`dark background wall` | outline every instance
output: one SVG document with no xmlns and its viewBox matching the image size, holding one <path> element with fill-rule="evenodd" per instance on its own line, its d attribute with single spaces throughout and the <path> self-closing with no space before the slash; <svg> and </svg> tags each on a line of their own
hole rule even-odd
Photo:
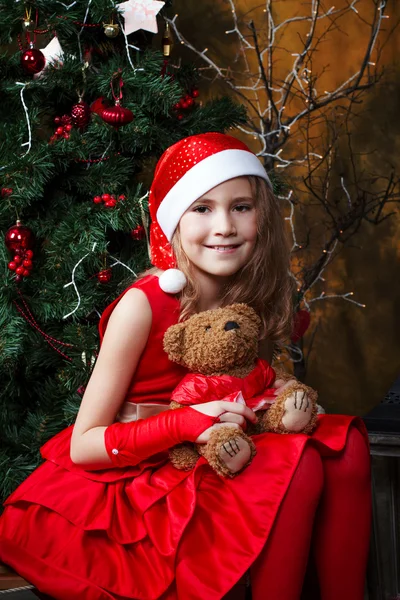
<svg viewBox="0 0 400 600">
<path fill-rule="evenodd" d="M 399 209 L 396 214 L 377 227 L 366 223 L 349 248 L 344 250 L 326 273 L 326 293 L 343 293 L 354 290 L 354 299 L 367 305 L 364 309 L 340 299 L 328 300 L 314 304 L 312 326 L 320 319 L 319 327 L 309 359 L 307 383 L 319 390 L 321 403 L 327 411 L 364 414 L 382 399 L 400 370 L 400 287 L 399 283 L 400 231 Z M 360 152 L 377 150 L 366 163 L 366 168 L 388 174 L 392 164 L 400 174 L 400 117 L 400 66 L 399 62 L 400 28 L 390 35 L 390 31 L 400 19 L 400 5 L 393 0 L 386 11 L 390 18 L 385 21 L 385 32 L 381 39 L 387 39 L 382 56 L 385 73 L 381 82 L 364 97 L 362 118 L 357 121 L 355 129 L 357 148 Z M 226 36 L 224 32 L 232 26 L 230 4 L 222 0 L 175 0 L 174 9 L 179 15 L 179 28 L 185 37 L 199 49 L 209 48 L 209 55 L 225 66 L 233 63 L 237 48 L 232 36 Z M 362 55 L 365 43 L 365 31 L 354 20 L 348 19 L 341 22 L 342 32 L 338 31 L 332 36 L 324 49 L 321 61 L 328 57 L 329 66 L 324 82 L 332 87 L 337 81 L 343 81 L 354 72 L 356 63 Z M 217 81 L 201 85 L 201 98 L 227 93 L 227 88 Z M 286 17 L 295 13 L 297 2 L 276 2 L 277 11 Z M 171 59 L 193 60 L 195 56 L 177 43 Z M 246 13 L 261 4 L 254 0 L 237 0 L 238 12 Z M 287 50 L 296 42 L 296 31 L 292 29 L 293 38 L 286 38 Z M 359 8 L 364 10 L 368 2 L 362 2 Z M 306 347 L 309 343 L 310 334 L 306 334 Z M 344 4 L 340 1 L 334 3 L 336 7 Z M 205 66 L 198 60 L 194 61 L 200 66 Z"/>
</svg>

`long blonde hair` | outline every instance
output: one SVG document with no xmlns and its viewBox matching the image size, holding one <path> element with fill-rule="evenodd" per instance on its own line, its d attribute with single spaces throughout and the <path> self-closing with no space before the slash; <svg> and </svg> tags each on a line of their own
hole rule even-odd
<svg viewBox="0 0 400 600">
<path fill-rule="evenodd" d="M 290 251 L 283 218 L 278 201 L 264 180 L 254 176 L 248 176 L 257 212 L 257 238 L 253 254 L 248 263 L 239 270 L 222 291 L 220 302 L 222 307 L 237 302 L 247 303 L 258 313 L 262 321 L 261 339 L 267 338 L 275 342 L 281 342 L 291 334 L 293 325 L 293 303 L 294 287 L 290 272 Z M 180 320 L 184 320 L 196 312 L 200 297 L 200 290 L 197 284 L 192 265 L 182 248 L 178 226 L 171 243 L 176 257 L 177 267 L 186 275 L 188 283 L 180 294 L 181 311 Z"/>
</svg>

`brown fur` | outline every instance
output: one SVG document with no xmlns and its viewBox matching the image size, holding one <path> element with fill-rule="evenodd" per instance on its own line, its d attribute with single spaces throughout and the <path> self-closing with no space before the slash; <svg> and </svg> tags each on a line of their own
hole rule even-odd
<svg viewBox="0 0 400 600">
<path fill-rule="evenodd" d="M 194 314 L 188 320 L 169 327 L 164 336 L 164 349 L 171 360 L 187 367 L 192 371 L 206 375 L 227 375 L 244 378 L 252 371 L 257 358 L 259 333 L 262 321 L 251 307 L 241 302 L 221 308 Z M 282 424 L 282 419 L 285 413 L 285 402 L 290 395 L 297 390 L 306 392 L 313 407 L 309 423 L 302 429 L 302 433 L 311 433 L 317 422 L 317 393 L 278 367 L 277 378 L 286 381 L 285 385 L 270 409 L 257 412 L 259 418 L 257 425 L 248 425 L 247 434 L 241 430 L 228 425 L 213 430 L 208 443 L 195 445 L 188 443 L 178 445 L 170 450 L 170 460 L 177 469 L 187 470 L 193 468 L 198 459 L 199 455 L 203 455 L 215 472 L 224 477 L 234 477 L 239 473 L 232 473 L 220 457 L 221 445 L 239 436 L 247 441 L 251 449 L 250 463 L 256 453 L 256 449 L 250 435 L 267 432 L 290 433 Z M 229 320 L 238 324 L 239 328 L 226 331 L 224 327 Z M 182 408 L 179 403 L 171 401 L 171 409 Z"/>
</svg>

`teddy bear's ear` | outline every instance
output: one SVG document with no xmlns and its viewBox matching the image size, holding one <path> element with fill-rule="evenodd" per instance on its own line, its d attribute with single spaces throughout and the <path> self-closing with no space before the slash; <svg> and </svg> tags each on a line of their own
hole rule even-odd
<svg viewBox="0 0 400 600">
<path fill-rule="evenodd" d="M 256 327 L 259 328 L 261 324 L 261 320 L 260 318 L 253 308 L 246 304 L 242 303 L 234 303 L 225 308 L 229 308 L 236 312 L 240 315 L 242 315 L 251 320 Z"/>
<path fill-rule="evenodd" d="M 170 326 L 166 331 L 164 335 L 163 342 L 164 351 L 168 354 L 168 358 L 173 362 L 180 363 L 183 355 L 184 347 L 184 333 L 186 325 L 185 323 L 178 323 L 178 324 Z"/>
</svg>

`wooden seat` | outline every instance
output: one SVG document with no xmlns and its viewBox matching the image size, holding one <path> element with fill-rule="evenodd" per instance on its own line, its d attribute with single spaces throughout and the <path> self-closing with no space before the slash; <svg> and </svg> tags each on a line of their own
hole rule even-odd
<svg viewBox="0 0 400 600">
<path fill-rule="evenodd" d="M 6 565 L 0 562 L 0 590 L 5 590 L 23 587 L 30 585 L 26 580 L 19 576 L 16 572 Z"/>
</svg>

